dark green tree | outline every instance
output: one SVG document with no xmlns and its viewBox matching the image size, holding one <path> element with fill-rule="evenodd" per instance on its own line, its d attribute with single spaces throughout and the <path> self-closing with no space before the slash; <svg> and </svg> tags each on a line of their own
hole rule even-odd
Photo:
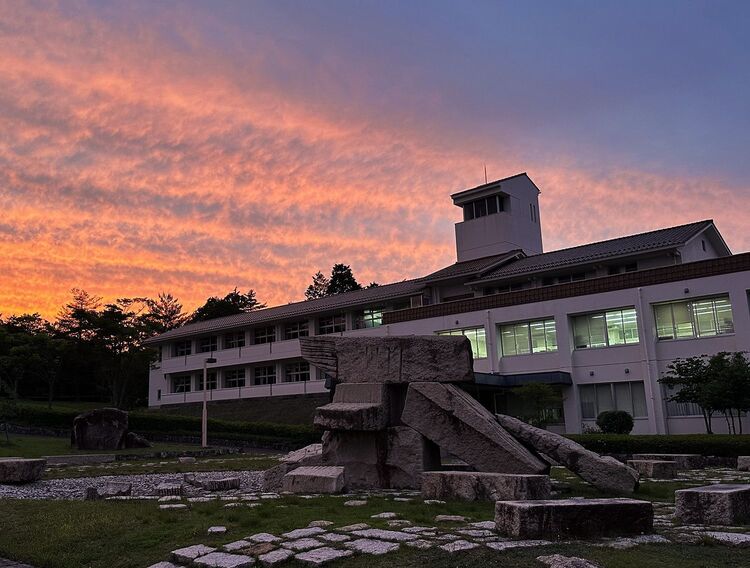
<svg viewBox="0 0 750 568">
<path fill-rule="evenodd" d="M 251 289 L 246 293 L 241 293 L 236 288 L 223 298 L 213 297 L 208 298 L 205 304 L 197 309 L 190 318 L 189 322 L 196 322 L 243 313 L 265 308 L 266 304 L 261 303 L 257 300 L 255 291 Z"/>
<path fill-rule="evenodd" d="M 147 308 L 146 312 L 140 315 L 141 320 L 145 326 L 148 333 L 155 335 L 162 333 L 180 326 L 184 324 L 188 317 L 184 312 L 182 305 L 172 294 L 161 292 L 156 299 L 144 298 L 144 302 Z"/>
<path fill-rule="evenodd" d="M 318 270 L 312 278 L 312 283 L 306 288 L 305 295 L 306 300 L 311 300 L 321 298 L 327 296 L 330 282 L 329 279 Z"/>
<path fill-rule="evenodd" d="M 519 398 L 523 409 L 523 416 L 517 417 L 532 425 L 540 428 L 544 428 L 555 419 L 555 409 L 560 405 L 561 399 L 559 394 L 551 385 L 540 383 L 531 383 L 512 388 L 512 393 Z"/>
<path fill-rule="evenodd" d="M 326 295 L 332 295 L 362 289 L 362 287 L 356 280 L 349 265 L 340 264 L 333 264 L 331 275 L 326 292 Z"/>
</svg>

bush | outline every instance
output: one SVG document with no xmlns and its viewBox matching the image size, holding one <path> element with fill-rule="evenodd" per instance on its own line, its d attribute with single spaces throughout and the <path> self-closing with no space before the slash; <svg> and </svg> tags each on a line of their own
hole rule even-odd
<svg viewBox="0 0 750 568">
<path fill-rule="evenodd" d="M 750 455 L 750 435 L 699 434 L 689 435 L 626 435 L 604 434 L 578 434 L 566 436 L 592 451 L 603 454 L 672 453 L 700 454 L 704 456 L 733 457 Z"/>
<path fill-rule="evenodd" d="M 613 410 L 600 413 L 597 418 L 596 423 L 602 433 L 609 434 L 629 434 L 632 430 L 634 426 L 634 422 L 632 416 L 625 411 L 619 410 Z"/>
</svg>

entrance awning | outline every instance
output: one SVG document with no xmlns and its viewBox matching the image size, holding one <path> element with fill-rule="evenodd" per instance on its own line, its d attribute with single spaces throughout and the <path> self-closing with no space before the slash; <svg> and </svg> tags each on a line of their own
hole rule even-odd
<svg viewBox="0 0 750 568">
<path fill-rule="evenodd" d="M 570 373 L 562 371 L 550 371 L 548 372 L 509 374 L 487 373 L 474 373 L 475 379 L 475 384 L 478 386 L 502 388 L 507 388 L 520 386 L 528 384 L 542 384 L 566 386 L 572 385 L 573 383 Z"/>
</svg>

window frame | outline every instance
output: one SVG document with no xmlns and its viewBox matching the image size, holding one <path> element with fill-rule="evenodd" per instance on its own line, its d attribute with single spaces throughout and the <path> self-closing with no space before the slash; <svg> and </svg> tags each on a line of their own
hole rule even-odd
<svg viewBox="0 0 750 568">
<path fill-rule="evenodd" d="M 298 321 L 285 323 L 284 328 L 284 339 L 287 340 L 297 339 L 301 337 L 309 337 L 309 320 L 300 320 Z"/>
<path fill-rule="evenodd" d="M 218 375 L 218 371 L 214 370 L 208 370 L 206 374 L 206 380 L 208 387 L 208 391 L 218 390 L 219 386 Z M 203 392 L 203 373 L 201 370 L 196 377 L 196 385 L 195 392 Z"/>
<path fill-rule="evenodd" d="M 581 350 L 598 349 L 639 345 L 641 341 L 641 331 L 638 324 L 638 313 L 635 306 L 626 306 L 624 307 L 571 315 L 571 322 L 573 345 L 573 350 Z M 602 317 L 603 329 L 604 345 L 592 345 L 591 319 L 595 317 Z M 610 328 L 613 327 L 610 323 L 609 316 L 618 313 L 619 311 L 622 330 L 623 343 L 614 343 L 610 338 Z M 577 336 L 577 322 L 584 318 L 587 318 L 586 323 L 588 331 L 588 345 L 584 346 L 578 345 Z M 633 311 L 637 341 L 628 340 L 625 325 L 626 319 L 625 312 Z"/>
<path fill-rule="evenodd" d="M 252 386 L 260 386 L 276 384 L 277 374 L 275 365 L 261 365 L 253 368 L 252 381 Z M 265 370 L 269 370 L 273 371 L 270 373 L 259 373 L 259 371 Z M 259 379 L 263 379 L 263 381 L 259 383 Z"/>
<path fill-rule="evenodd" d="M 170 379 L 170 390 L 172 394 L 183 394 L 192 392 L 192 375 L 188 374 L 179 374 L 181 375 L 171 376 Z M 178 389 L 177 384 L 178 380 L 182 382 L 182 388 Z"/>
<path fill-rule="evenodd" d="M 609 395 L 612 402 L 613 410 L 624 410 L 630 414 L 633 419 L 648 419 L 648 404 L 645 389 L 645 382 L 641 380 L 634 381 L 621 381 L 578 384 L 579 405 L 582 420 L 596 420 L 600 413 L 604 411 L 599 409 L 599 397 L 597 389 L 602 388 L 609 387 Z M 582 394 L 582 389 L 593 388 L 593 401 L 595 413 L 593 417 L 586 417 L 583 406 L 584 402 Z M 615 385 L 628 385 L 630 405 L 630 409 L 619 408 Z M 635 416 L 635 398 L 633 395 L 633 384 L 640 384 L 643 390 L 643 403 L 645 414 Z"/>
<path fill-rule="evenodd" d="M 203 353 L 212 353 L 218 350 L 218 336 L 214 335 L 208 335 L 199 337 L 196 342 L 196 353 L 200 354 Z M 208 340 L 208 348 L 204 348 L 204 342 Z"/>
<path fill-rule="evenodd" d="M 223 349 L 232 349 L 241 348 L 246 346 L 246 335 L 244 331 L 236 331 L 234 332 L 228 332 L 224 334 L 223 339 Z M 230 344 L 235 343 L 237 344 Z"/>
<path fill-rule="evenodd" d="M 656 302 L 651 305 L 654 319 L 655 336 L 658 341 L 678 341 L 700 339 L 723 336 L 728 336 L 736 334 L 736 328 L 734 324 L 734 309 L 729 294 L 721 294 L 694 298 L 661 302 Z M 701 331 L 696 310 L 696 304 L 703 304 L 711 302 L 711 311 L 715 333 L 705 333 Z M 682 306 L 689 315 L 692 332 L 691 335 L 678 335 L 678 329 L 675 317 L 675 306 Z M 726 301 L 731 317 L 731 331 L 721 331 L 724 327 L 720 323 L 717 305 L 718 300 Z M 664 328 L 659 321 L 658 310 L 669 306 L 669 316 L 671 323 L 671 336 L 660 336 L 660 330 Z"/>
<path fill-rule="evenodd" d="M 276 325 L 270 326 L 258 327 L 253 329 L 253 344 L 263 344 L 272 343 L 276 342 L 277 336 L 276 329 Z M 258 333 L 261 332 L 270 332 L 271 333 Z"/>
<path fill-rule="evenodd" d="M 192 340 L 179 340 L 175 341 L 173 349 L 173 357 L 182 357 L 192 355 Z M 181 350 L 181 346 L 184 348 Z"/>
<path fill-rule="evenodd" d="M 487 345 L 487 335 L 486 328 L 482 325 L 480 326 L 473 326 L 443 330 L 435 332 L 437 336 L 463 336 L 468 338 L 471 345 L 472 353 L 474 360 L 488 358 Z M 481 353 L 479 334 L 480 330 L 484 343 L 483 356 Z M 471 337 L 465 333 L 468 332 L 474 332 L 474 338 L 477 343 L 477 347 L 475 350 L 475 345 Z"/>
<path fill-rule="evenodd" d="M 245 368 L 235 368 L 233 369 L 227 369 L 223 371 L 223 380 L 224 388 L 242 388 L 246 386 L 247 373 Z M 229 384 L 230 380 L 234 384 Z"/>
<path fill-rule="evenodd" d="M 309 363 L 305 361 L 295 361 L 297 362 L 286 363 L 284 367 L 284 382 L 290 383 L 301 382 L 309 382 L 311 377 L 311 371 Z M 303 377 L 301 378 L 296 378 L 290 381 L 290 377 Z"/>
<path fill-rule="evenodd" d="M 318 335 L 325 335 L 337 333 L 342 333 L 346 331 L 346 314 L 336 314 L 322 318 L 318 318 Z M 329 321 L 331 323 L 323 323 Z"/>
<path fill-rule="evenodd" d="M 497 335 L 499 338 L 498 345 L 499 357 L 514 357 L 550 353 L 554 353 L 559 350 L 559 346 L 557 342 L 557 331 L 555 317 L 546 317 L 529 320 L 501 323 L 496 324 Z M 532 325 L 542 323 L 544 326 L 544 333 L 546 350 L 541 351 L 534 351 L 532 336 Z M 503 328 L 509 328 L 513 328 L 514 343 L 516 347 L 516 353 L 510 354 L 505 353 L 503 337 Z M 526 330 L 526 335 L 528 352 L 518 352 L 516 328 L 522 325 Z M 550 335 L 554 335 L 554 349 L 550 349 L 548 339 Z M 552 333 L 550 334 L 548 327 L 552 327 Z"/>
<path fill-rule="evenodd" d="M 382 325 L 383 316 L 386 311 L 384 307 L 377 306 L 366 308 L 357 313 L 355 320 L 355 329 L 369 329 L 379 327 Z"/>
</svg>

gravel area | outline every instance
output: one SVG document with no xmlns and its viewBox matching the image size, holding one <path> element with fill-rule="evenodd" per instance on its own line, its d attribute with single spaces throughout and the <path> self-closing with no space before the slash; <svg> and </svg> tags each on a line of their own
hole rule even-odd
<svg viewBox="0 0 750 568">
<path fill-rule="evenodd" d="M 99 486 L 107 482 L 132 483 L 132 495 L 136 497 L 151 496 L 156 494 L 155 489 L 160 483 L 183 483 L 185 474 L 181 473 L 162 473 L 158 474 L 124 475 L 46 480 L 42 480 L 24 485 L 0 485 L 0 498 L 35 499 L 54 499 L 83 500 L 86 488 Z M 240 489 L 232 491 L 222 492 L 222 496 L 235 493 L 260 491 L 262 471 L 214 471 L 212 472 L 197 472 L 189 475 L 194 475 L 197 481 L 230 477 L 240 477 Z M 208 494 L 206 490 L 184 483 L 184 491 L 186 496 L 202 496 Z"/>
</svg>

